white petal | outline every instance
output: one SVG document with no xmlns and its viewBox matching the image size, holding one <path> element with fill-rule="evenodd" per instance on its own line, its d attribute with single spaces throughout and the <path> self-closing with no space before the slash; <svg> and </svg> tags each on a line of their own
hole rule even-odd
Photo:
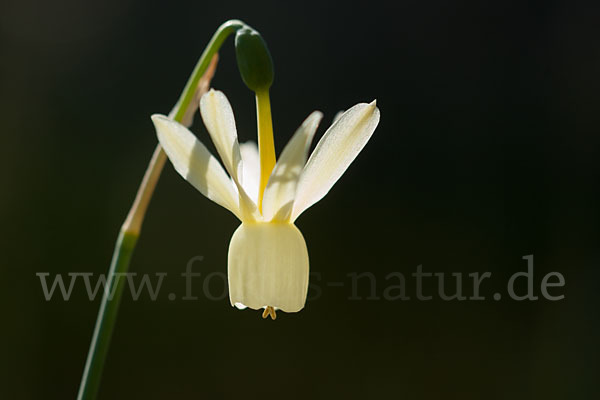
<svg viewBox="0 0 600 400">
<path fill-rule="evenodd" d="M 178 173 L 209 199 L 229 210 L 241 219 L 238 204 L 238 196 L 229 178 L 217 159 L 213 157 L 203 144 L 186 128 L 180 124 L 162 115 L 154 114 L 152 118 L 161 145 Z"/>
<path fill-rule="evenodd" d="M 321 119 L 323 117 L 322 113 L 315 111 L 307 118 L 293 136 L 284 149 L 270 177 L 264 193 L 262 209 L 265 221 L 271 221 L 275 216 L 278 221 L 288 221 L 291 213 L 298 182 L 301 173 L 305 165 L 311 142 Z"/>
<path fill-rule="evenodd" d="M 228 261 L 228 279 L 230 299 L 232 305 L 239 303 L 252 309 L 259 309 L 269 306 L 275 307 L 287 312 L 298 312 L 304 307 L 308 289 L 309 267 L 308 253 L 304 239 L 299 230 L 293 224 L 279 223 L 254 223 L 252 224 L 242 224 L 235 232 L 230 243 Z"/>
<path fill-rule="evenodd" d="M 336 123 L 344 113 L 343 109 L 342 111 L 338 111 L 335 115 L 332 121 L 332 124 Z"/>
<path fill-rule="evenodd" d="M 226 97 L 221 91 L 211 90 L 203 95 L 200 101 L 200 110 L 205 125 L 227 171 L 234 180 L 239 180 L 241 177 L 241 157 L 236 128 L 233 112 L 231 106 Z"/>
<path fill-rule="evenodd" d="M 258 148 L 256 143 L 251 140 L 240 145 L 241 154 L 243 167 L 242 172 L 242 186 L 254 203 L 258 203 L 260 171 L 260 165 Z"/>
<path fill-rule="evenodd" d="M 292 222 L 305 210 L 325 196 L 334 184 L 343 174 L 364 147 L 372 135 L 380 119 L 380 114 L 374 100 L 371 104 L 364 103 L 358 104 L 346 111 L 327 131 L 317 145 L 310 157 L 303 171 L 299 181 L 291 218 Z"/>
<path fill-rule="evenodd" d="M 242 161 L 233 112 L 227 99 L 223 93 L 219 91 L 211 90 L 201 98 L 200 105 L 201 114 L 205 125 L 209 133 L 225 167 L 235 184 L 239 197 L 239 204 L 240 214 L 247 220 L 257 220 L 261 218 L 256 205 L 248 195 L 241 185 L 242 171 Z"/>
</svg>

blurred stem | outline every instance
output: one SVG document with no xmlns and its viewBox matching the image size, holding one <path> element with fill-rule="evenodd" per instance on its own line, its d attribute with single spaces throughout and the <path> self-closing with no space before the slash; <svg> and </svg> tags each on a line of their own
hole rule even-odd
<svg viewBox="0 0 600 400">
<path fill-rule="evenodd" d="M 158 143 L 147 168 L 133 204 L 121 229 L 116 243 L 105 286 L 77 398 L 79 400 L 92 400 L 96 399 L 103 369 L 126 280 L 119 278 L 129 270 L 130 260 L 139 236 L 146 211 L 166 160 L 166 155 Z M 170 115 L 176 121 L 191 125 L 191 118 L 197 106 L 194 101 L 202 93 L 207 91 L 216 67 L 218 51 L 224 41 L 229 35 L 245 25 L 241 21 L 233 20 L 225 23 L 219 27 L 199 59 L 178 101 Z"/>
</svg>

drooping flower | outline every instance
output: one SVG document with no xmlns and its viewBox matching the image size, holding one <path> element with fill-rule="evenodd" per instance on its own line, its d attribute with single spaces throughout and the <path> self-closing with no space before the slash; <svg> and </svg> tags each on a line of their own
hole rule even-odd
<svg viewBox="0 0 600 400">
<path fill-rule="evenodd" d="M 229 210 L 241 221 L 230 242 L 228 260 L 228 283 L 231 304 L 241 308 L 264 309 L 263 317 L 270 315 L 274 320 L 276 308 L 289 313 L 300 311 L 304 306 L 308 290 L 309 260 L 304 238 L 294 223 L 301 213 L 324 197 L 364 147 L 376 128 L 380 115 L 374 102 L 357 104 L 338 117 L 319 142 L 307 161 L 310 144 L 323 114 L 317 111 L 313 112 L 298 129 L 283 150 L 278 161 L 268 161 L 252 141 L 239 145 L 233 112 L 223 92 L 211 90 L 201 98 L 200 107 L 202 118 L 225 168 L 187 128 L 163 115 L 152 115 L 159 140 L 177 172 L 209 199 Z M 269 138 L 259 137 L 259 141 L 273 141 L 272 131 Z"/>
</svg>

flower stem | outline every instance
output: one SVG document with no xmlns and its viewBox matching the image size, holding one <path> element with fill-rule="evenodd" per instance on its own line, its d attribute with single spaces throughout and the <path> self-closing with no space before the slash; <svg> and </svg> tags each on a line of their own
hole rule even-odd
<svg viewBox="0 0 600 400">
<path fill-rule="evenodd" d="M 213 55 L 217 52 L 227 37 L 239 29 L 246 26 L 242 21 L 236 20 L 230 20 L 221 25 L 217 30 L 202 54 L 193 71 L 174 109 L 177 110 L 174 115 L 173 119 L 177 121 L 181 121 L 190 103 L 193 99 L 195 90 L 198 85 L 200 79 L 208 67 Z"/>
<path fill-rule="evenodd" d="M 273 132 L 269 91 L 267 88 L 256 92 L 257 119 L 258 133 L 258 141 L 260 164 L 259 206 L 259 208 L 262 212 L 262 202 L 264 191 L 266 187 L 271 173 L 275 165 L 276 161 Z"/>
<path fill-rule="evenodd" d="M 159 144 L 156 148 L 147 169 L 131 209 L 120 230 L 113 254 L 85 366 L 77 397 L 78 400 L 92 400 L 96 399 L 101 379 L 102 372 L 117 316 L 122 294 L 125 284 L 125 280 L 120 278 L 129 268 L 131 257 L 138 239 L 145 214 L 166 160 L 166 155 Z M 192 103 L 198 92 L 206 92 L 209 86 L 216 67 L 217 53 L 225 39 L 232 33 L 244 26 L 243 21 L 231 20 L 220 26 L 203 52 L 190 77 L 178 101 L 170 115 L 175 121 L 182 122 L 197 106 Z M 186 123 L 191 124 L 191 119 Z"/>
<path fill-rule="evenodd" d="M 113 329 L 115 324 L 125 280 L 119 278 L 119 274 L 127 272 L 130 260 L 138 238 L 137 234 L 121 231 L 118 237 L 108 275 L 106 286 L 101 303 L 84 371 L 77 399 L 82 400 L 95 399 L 99 388 L 103 366 L 108 350 Z M 114 296 L 110 300 L 110 294 L 114 289 Z"/>
</svg>

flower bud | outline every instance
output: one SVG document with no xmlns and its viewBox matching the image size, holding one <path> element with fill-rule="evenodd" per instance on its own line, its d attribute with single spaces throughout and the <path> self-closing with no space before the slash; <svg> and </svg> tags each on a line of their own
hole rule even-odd
<svg viewBox="0 0 600 400">
<path fill-rule="evenodd" d="M 247 87 L 255 92 L 261 91 L 269 89 L 273 81 L 274 73 L 272 58 L 265 42 L 259 33 L 251 28 L 245 27 L 237 31 L 235 41 L 236 54 L 238 67 L 242 78 Z"/>
</svg>

